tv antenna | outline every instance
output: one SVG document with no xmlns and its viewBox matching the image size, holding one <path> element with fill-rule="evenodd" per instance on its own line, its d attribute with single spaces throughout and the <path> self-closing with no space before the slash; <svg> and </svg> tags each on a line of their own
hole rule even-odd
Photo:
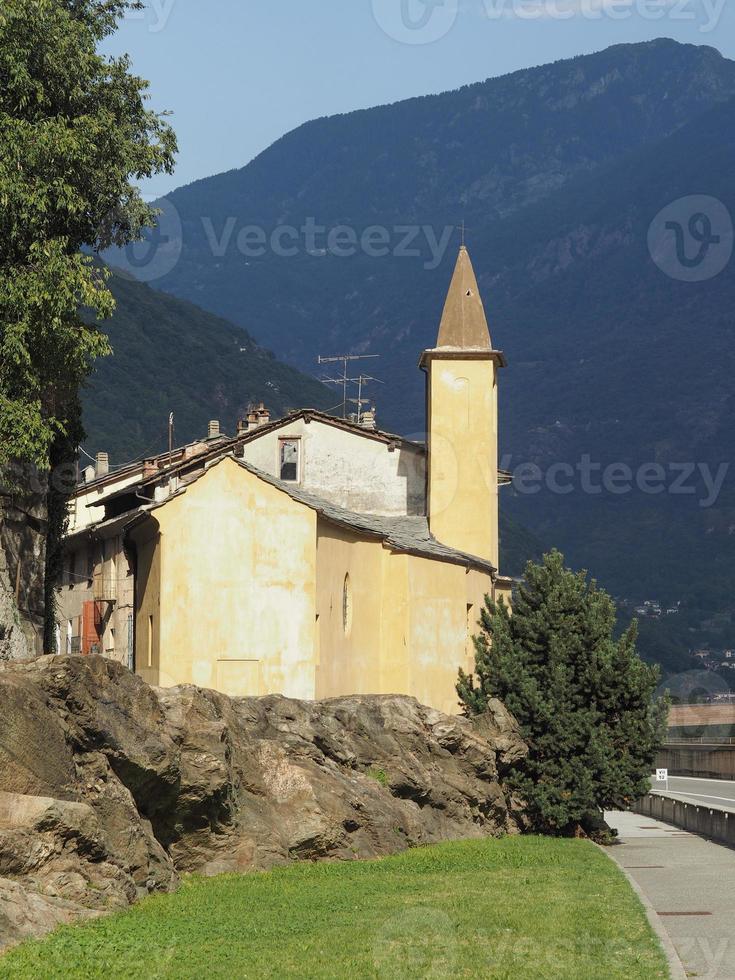
<svg viewBox="0 0 735 980">
<path fill-rule="evenodd" d="M 370 398 L 362 398 L 364 385 L 370 382 L 384 384 L 381 380 L 361 374 L 357 379 L 350 379 L 358 385 L 358 397 L 348 399 L 348 401 L 357 405 L 357 422 L 359 425 L 362 421 L 362 406 L 366 404 L 373 404 L 374 400 Z"/>
<path fill-rule="evenodd" d="M 325 383 L 341 386 L 343 391 L 342 412 L 343 419 L 347 418 L 348 401 L 357 401 L 358 407 L 358 422 L 361 421 L 362 411 L 362 404 L 368 401 L 362 399 L 363 386 L 369 382 L 383 383 L 379 380 L 361 373 L 358 377 L 349 377 L 349 366 L 351 362 L 367 359 L 376 359 L 381 355 L 354 355 L 318 356 L 318 365 L 339 363 L 343 365 L 342 375 L 334 378 L 323 378 Z M 348 388 L 350 384 L 358 384 L 358 399 L 348 399 Z"/>
</svg>

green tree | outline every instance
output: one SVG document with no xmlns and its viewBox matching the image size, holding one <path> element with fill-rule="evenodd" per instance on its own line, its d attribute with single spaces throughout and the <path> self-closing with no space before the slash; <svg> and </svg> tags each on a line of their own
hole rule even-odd
<svg viewBox="0 0 735 980">
<path fill-rule="evenodd" d="M 565 568 L 563 556 L 554 550 L 539 564 L 529 563 L 512 614 L 502 600 L 497 605 L 488 599 L 481 617 L 481 633 L 475 638 L 476 668 L 474 677 L 460 672 L 458 692 L 467 714 L 482 713 L 490 698 L 500 698 L 516 717 L 529 746 L 529 756 L 510 773 L 509 784 L 526 800 L 534 827 L 545 833 L 568 833 L 597 824 L 602 810 L 627 807 L 647 791 L 655 754 L 664 736 L 668 706 L 664 699 L 655 700 L 659 669 L 646 664 L 636 655 L 636 622 L 617 640 L 614 636 L 616 613 L 612 599 L 583 573 L 575 573 Z"/>
<path fill-rule="evenodd" d="M 106 57 L 98 52 L 100 43 L 115 30 L 123 14 L 142 5 L 136 0 L 3 0 L 0 10 L 0 468 L 15 458 L 48 469 L 54 440 L 68 438 L 77 426 L 77 391 L 97 357 L 109 352 L 106 339 L 96 326 L 81 319 L 79 309 L 87 306 L 103 319 L 111 315 L 114 305 L 103 270 L 81 247 L 97 252 L 113 245 L 122 246 L 139 237 L 142 229 L 155 223 L 155 214 L 130 182 L 172 170 L 176 146 L 174 134 L 164 118 L 147 108 L 147 83 L 130 72 L 130 59 Z"/>
</svg>

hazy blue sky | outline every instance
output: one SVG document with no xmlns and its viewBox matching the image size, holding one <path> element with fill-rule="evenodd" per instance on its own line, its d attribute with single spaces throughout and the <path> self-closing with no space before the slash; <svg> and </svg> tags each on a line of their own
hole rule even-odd
<svg viewBox="0 0 735 980">
<path fill-rule="evenodd" d="M 152 83 L 153 108 L 171 110 L 181 146 L 176 176 L 159 178 L 145 188 L 147 196 L 156 196 L 195 179 L 243 165 L 290 129 L 312 118 L 446 90 L 525 67 L 598 50 L 613 44 L 666 36 L 691 43 L 711 45 L 735 58 L 735 15 L 733 0 L 146 0 L 146 9 L 128 17 L 107 49 L 131 54 L 135 69 Z"/>
</svg>

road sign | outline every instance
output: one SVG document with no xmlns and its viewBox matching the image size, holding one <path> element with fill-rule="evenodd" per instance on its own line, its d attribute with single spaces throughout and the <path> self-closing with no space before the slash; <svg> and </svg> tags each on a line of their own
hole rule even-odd
<svg viewBox="0 0 735 980">
<path fill-rule="evenodd" d="M 668 769 L 656 769 L 656 780 L 659 782 L 668 782 Z"/>
</svg>

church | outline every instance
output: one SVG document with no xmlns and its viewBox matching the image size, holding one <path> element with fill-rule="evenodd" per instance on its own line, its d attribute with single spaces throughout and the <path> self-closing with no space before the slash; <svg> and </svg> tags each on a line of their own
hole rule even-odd
<svg viewBox="0 0 735 980">
<path fill-rule="evenodd" d="M 427 445 L 375 429 L 369 412 L 361 425 L 305 408 L 272 422 L 265 410 L 253 412 L 228 439 L 213 422 L 207 439 L 111 475 L 104 458 L 73 499 L 67 548 L 69 565 L 58 597 L 59 647 L 83 654 L 98 652 L 123 661 L 154 686 L 194 684 L 238 697 L 278 693 L 303 700 L 351 694 L 404 693 L 447 713 L 459 711 L 455 686 L 459 668 L 474 669 L 473 636 L 486 595 L 510 597 L 511 582 L 499 574 L 498 489 L 509 478 L 498 470 L 498 375 L 506 360 L 493 346 L 469 253 L 462 245 L 443 310 L 436 346 L 421 353 L 419 365 L 427 380 Z"/>
</svg>

